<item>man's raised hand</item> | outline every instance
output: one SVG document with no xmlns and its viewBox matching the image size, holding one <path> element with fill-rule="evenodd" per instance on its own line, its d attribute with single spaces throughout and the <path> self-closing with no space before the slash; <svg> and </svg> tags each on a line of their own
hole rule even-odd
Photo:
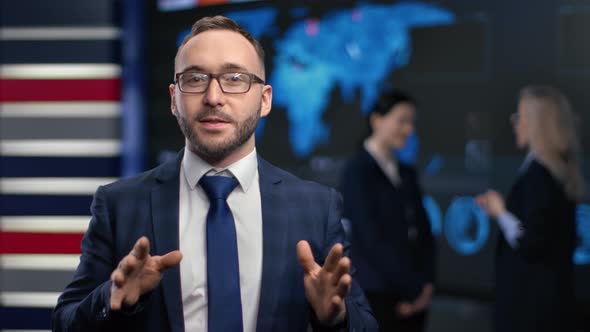
<svg viewBox="0 0 590 332">
<path fill-rule="evenodd" d="M 141 237 L 135 244 L 130 253 L 121 260 L 117 268 L 112 272 L 111 277 L 110 304 L 111 310 L 120 310 L 123 305 L 131 306 L 137 303 L 140 296 L 154 289 L 159 283 L 161 279 L 163 271 L 180 263 L 183 255 L 177 250 L 168 253 L 162 256 L 150 256 L 149 251 L 150 246 L 149 241 L 146 237 Z"/>
<path fill-rule="evenodd" d="M 346 311 L 345 298 L 349 291 L 352 283 L 352 278 L 349 273 L 351 264 L 349 257 L 343 257 L 343 245 L 337 244 L 332 247 L 323 266 L 318 265 L 315 261 L 308 241 L 299 241 L 297 245 L 297 253 L 299 262 L 304 270 L 304 283 L 307 300 L 311 305 L 318 319 L 322 324 L 330 326 L 343 322 L 346 317 Z"/>
</svg>

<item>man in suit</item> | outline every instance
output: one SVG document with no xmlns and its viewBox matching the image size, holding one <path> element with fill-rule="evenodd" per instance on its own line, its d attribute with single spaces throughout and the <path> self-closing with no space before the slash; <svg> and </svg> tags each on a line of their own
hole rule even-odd
<svg viewBox="0 0 590 332">
<path fill-rule="evenodd" d="M 264 53 L 259 43 L 232 20 L 217 15 L 198 20 L 179 48 L 175 61 L 175 82 L 170 85 L 171 109 L 186 139 L 186 146 L 176 159 L 138 176 L 101 187 L 96 192 L 92 206 L 92 220 L 82 242 L 82 256 L 73 279 L 59 299 L 53 317 L 53 329 L 60 331 L 304 331 L 310 326 L 315 330 L 377 330 L 376 323 L 362 292 L 353 280 L 340 220 L 341 197 L 335 190 L 302 180 L 269 164 L 257 155 L 253 133 L 260 117 L 270 113 L 273 87 L 265 84 Z"/>
</svg>

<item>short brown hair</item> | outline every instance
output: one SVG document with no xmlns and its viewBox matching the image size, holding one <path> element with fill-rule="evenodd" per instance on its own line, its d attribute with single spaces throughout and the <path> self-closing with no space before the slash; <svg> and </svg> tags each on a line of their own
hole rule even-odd
<svg viewBox="0 0 590 332">
<path fill-rule="evenodd" d="M 265 53 L 263 48 L 259 42 L 247 31 L 241 27 L 238 23 L 231 19 L 224 16 L 218 15 L 219 16 L 208 17 L 204 17 L 195 22 L 192 27 L 191 31 L 184 39 L 177 51 L 175 58 L 175 65 L 176 65 L 179 53 L 183 46 L 193 37 L 203 32 L 210 30 L 227 30 L 237 32 L 249 41 L 254 47 L 259 57 L 263 72 L 264 75 L 265 71 Z"/>
</svg>

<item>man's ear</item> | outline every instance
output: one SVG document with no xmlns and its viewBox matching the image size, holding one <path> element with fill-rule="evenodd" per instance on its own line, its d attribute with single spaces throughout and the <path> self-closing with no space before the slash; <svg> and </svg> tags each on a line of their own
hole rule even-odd
<svg viewBox="0 0 590 332">
<path fill-rule="evenodd" d="M 270 112 L 272 107 L 272 87 L 269 85 L 264 85 L 262 89 L 261 104 L 261 112 L 260 116 L 263 117 L 267 116 Z"/>
<path fill-rule="evenodd" d="M 174 84 L 170 84 L 169 87 L 169 91 L 171 103 L 170 105 L 171 113 L 176 117 L 178 116 L 178 112 L 176 108 L 175 97 L 175 86 Z"/>
</svg>

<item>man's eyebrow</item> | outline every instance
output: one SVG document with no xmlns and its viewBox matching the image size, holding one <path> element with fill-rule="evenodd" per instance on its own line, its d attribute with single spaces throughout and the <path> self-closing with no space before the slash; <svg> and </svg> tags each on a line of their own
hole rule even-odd
<svg viewBox="0 0 590 332">
<path fill-rule="evenodd" d="M 187 67 L 182 70 L 181 72 L 194 71 L 201 72 L 205 71 L 203 70 L 205 69 L 199 66 L 194 65 Z"/>
<path fill-rule="evenodd" d="M 237 64 L 231 63 L 225 63 L 221 68 L 223 69 L 221 70 L 226 72 L 231 71 L 243 71 L 247 72 L 248 70 L 243 66 Z"/>
<path fill-rule="evenodd" d="M 221 72 L 229 72 L 233 71 L 244 72 L 248 72 L 248 69 L 241 65 L 233 63 L 226 63 L 221 66 Z M 194 71 L 203 73 L 207 73 L 207 72 L 203 67 L 196 65 L 192 65 L 183 69 L 181 72 Z"/>
</svg>

